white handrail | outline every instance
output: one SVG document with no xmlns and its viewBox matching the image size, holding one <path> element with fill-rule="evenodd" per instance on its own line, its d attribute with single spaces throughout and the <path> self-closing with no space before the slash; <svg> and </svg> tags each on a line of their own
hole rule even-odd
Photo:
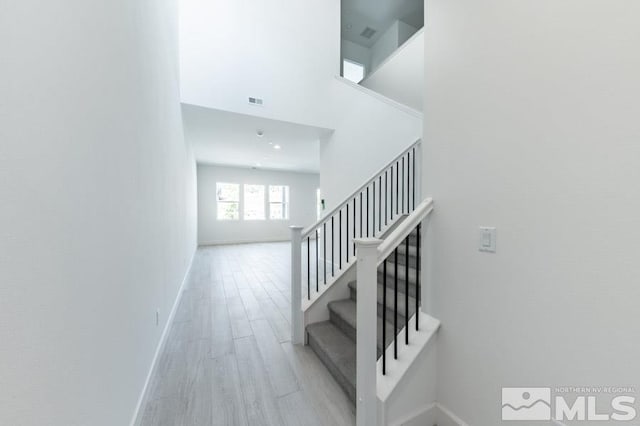
<svg viewBox="0 0 640 426">
<path fill-rule="evenodd" d="M 405 238 L 432 212 L 434 207 L 432 198 L 427 198 L 421 202 L 410 215 L 386 237 L 378 247 L 378 265 L 382 263 Z"/>
<path fill-rule="evenodd" d="M 380 176 L 390 167 L 414 148 L 421 144 L 421 139 L 418 139 L 401 153 L 395 157 L 383 167 L 379 170 L 369 179 L 365 183 L 359 187 L 348 196 L 344 198 L 346 201 L 340 204 L 321 218 L 315 223 L 305 229 L 302 233 L 302 238 L 303 240 L 308 237 L 318 228 L 324 223 L 330 220 L 330 218 L 334 215 L 362 191 Z"/>
</svg>

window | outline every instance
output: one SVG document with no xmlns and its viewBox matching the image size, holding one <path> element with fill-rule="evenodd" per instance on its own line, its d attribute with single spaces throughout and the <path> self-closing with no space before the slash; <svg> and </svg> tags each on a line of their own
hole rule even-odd
<svg viewBox="0 0 640 426">
<path fill-rule="evenodd" d="M 239 184 L 229 183 L 217 183 L 217 220 L 239 220 L 239 196 L 240 192 L 239 188 Z"/>
<path fill-rule="evenodd" d="M 269 185 L 269 205 L 270 219 L 279 220 L 277 219 L 285 220 L 289 219 L 289 186 L 273 185 Z"/>
<path fill-rule="evenodd" d="M 365 69 L 364 65 L 345 59 L 343 61 L 343 77 L 355 83 L 360 83 L 364 79 L 365 75 Z"/>
<path fill-rule="evenodd" d="M 262 185 L 244 185 L 244 220 L 265 220 L 265 187 Z"/>
</svg>

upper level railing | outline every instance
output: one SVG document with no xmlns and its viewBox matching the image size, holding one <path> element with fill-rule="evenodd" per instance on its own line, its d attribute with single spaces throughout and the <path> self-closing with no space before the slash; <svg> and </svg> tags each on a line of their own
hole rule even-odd
<svg viewBox="0 0 640 426">
<path fill-rule="evenodd" d="M 300 244 L 301 252 L 301 279 L 307 304 L 312 301 L 344 273 L 354 260 L 356 251 L 355 239 L 381 236 L 399 217 L 410 213 L 415 209 L 420 183 L 418 158 L 421 142 L 417 141 L 406 149 L 354 191 L 339 205 L 322 217 L 319 221 L 302 231 L 299 243 L 294 241 L 294 247 Z"/>
</svg>

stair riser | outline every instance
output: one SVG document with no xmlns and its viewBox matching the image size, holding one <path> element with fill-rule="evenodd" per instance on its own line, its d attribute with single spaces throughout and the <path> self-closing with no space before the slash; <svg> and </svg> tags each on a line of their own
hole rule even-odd
<svg viewBox="0 0 640 426">
<path fill-rule="evenodd" d="M 408 258 L 409 263 L 410 267 L 416 268 L 417 264 L 417 259 L 415 255 L 410 255 Z M 399 253 L 398 256 L 398 264 L 403 266 L 406 265 L 407 261 L 407 256 L 404 255 Z M 393 263 L 389 262 L 387 268 Z"/>
<path fill-rule="evenodd" d="M 405 302 L 405 298 L 404 293 L 399 292 L 398 309 L 399 321 L 403 322 L 406 315 Z M 388 288 L 387 293 L 387 318 L 389 319 L 393 318 L 394 312 L 394 299 L 393 294 Z M 383 308 L 382 295 L 378 293 L 377 313 L 378 317 L 382 317 Z M 415 299 L 410 299 L 409 304 L 409 318 L 415 313 Z M 355 301 L 357 301 L 357 291 L 350 287 L 350 298 Z"/>
<path fill-rule="evenodd" d="M 404 268 L 398 267 L 398 293 L 405 293 L 407 288 L 404 278 Z M 411 297 L 416 297 L 416 282 L 414 272 L 413 274 L 411 270 L 409 276 L 409 281 L 408 290 Z M 387 276 L 386 285 L 388 289 L 394 289 L 395 285 L 394 274 L 394 270 L 389 271 L 389 267 L 387 271 Z M 382 285 L 384 276 L 382 272 L 378 272 L 378 283 Z"/>
<path fill-rule="evenodd" d="M 356 401 L 356 389 L 334 364 L 331 360 L 325 353 L 321 346 L 315 340 L 312 335 L 309 334 L 308 342 L 310 347 L 316 354 L 321 361 L 327 368 L 331 374 L 336 380 L 340 386 L 345 392 L 354 405 Z"/>
<path fill-rule="evenodd" d="M 337 314 L 333 311 L 329 309 L 330 315 L 330 321 L 336 325 L 342 332 L 355 342 L 357 333 L 356 329 L 349 324 L 345 321 Z"/>
</svg>

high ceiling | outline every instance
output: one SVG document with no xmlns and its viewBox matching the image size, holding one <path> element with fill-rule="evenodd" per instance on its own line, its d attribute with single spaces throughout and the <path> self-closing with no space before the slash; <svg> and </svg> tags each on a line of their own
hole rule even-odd
<svg viewBox="0 0 640 426">
<path fill-rule="evenodd" d="M 204 164 L 217 164 L 221 165 L 305 172 L 319 172 L 319 141 L 321 137 L 328 134 L 329 130 L 207 108 L 183 103 L 182 108 L 186 140 L 192 144 L 197 162 Z M 263 137 L 258 137 L 258 131 L 263 132 Z"/>
<path fill-rule="evenodd" d="M 342 0 L 342 38 L 366 47 L 371 47 L 391 24 L 398 19 L 416 28 L 422 28 L 424 21 L 424 0 Z M 360 35 L 367 26 L 377 31 L 369 40 Z"/>
</svg>

